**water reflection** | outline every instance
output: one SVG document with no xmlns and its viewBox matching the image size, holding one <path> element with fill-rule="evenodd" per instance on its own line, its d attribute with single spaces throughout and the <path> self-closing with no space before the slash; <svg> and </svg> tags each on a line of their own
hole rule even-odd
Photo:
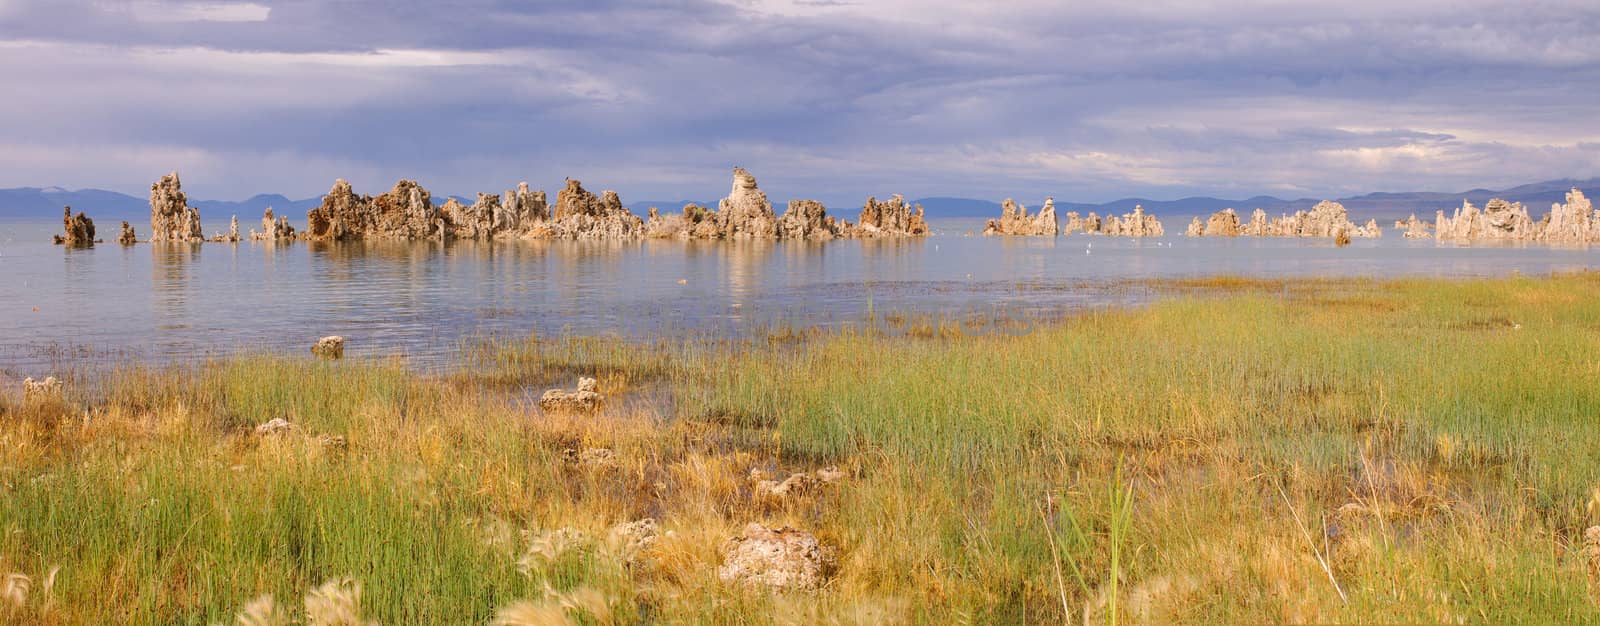
<svg viewBox="0 0 1600 626">
<path fill-rule="evenodd" d="M 241 348 L 302 349 L 322 334 L 346 335 L 352 355 L 403 353 L 418 364 L 440 362 L 469 334 L 557 333 L 644 335 L 687 328 L 738 333 L 775 323 L 828 324 L 859 320 L 865 309 L 954 313 L 993 310 L 1041 312 L 1142 298 L 1138 292 L 1104 287 L 1118 280 L 1213 274 L 1281 275 L 1501 275 L 1515 270 L 1528 274 L 1592 267 L 1597 257 L 1593 250 L 1534 247 L 1459 247 L 1393 237 L 1337 248 L 1316 240 L 1162 238 L 1144 241 L 1100 237 L 1020 238 L 962 236 L 963 228 L 939 230 L 928 239 L 813 242 L 715 241 L 562 242 L 511 241 L 170 244 L 64 250 L 46 243 L 12 243 L 0 261 L 15 280 L 0 281 L 0 303 L 28 303 L 0 309 L 0 367 L 25 372 L 51 365 L 35 355 L 60 336 L 103 351 L 122 348 L 150 358 L 184 358 Z"/>
<path fill-rule="evenodd" d="M 198 262 L 203 244 L 163 242 L 150 244 L 152 278 L 150 284 L 153 305 L 160 329 L 171 330 L 189 328 L 189 322 L 194 316 L 187 306 L 190 300 L 190 290 L 196 288 L 196 281 L 190 279 L 190 266 Z"/>
</svg>

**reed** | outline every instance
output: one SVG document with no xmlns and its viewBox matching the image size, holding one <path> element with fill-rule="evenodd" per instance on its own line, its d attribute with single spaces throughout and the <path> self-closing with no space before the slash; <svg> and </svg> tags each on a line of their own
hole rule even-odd
<svg viewBox="0 0 1600 626">
<path fill-rule="evenodd" d="M 742 624 L 1164 622 L 1597 622 L 1595 581 L 1600 439 L 1600 273 L 1484 280 L 1306 281 L 1192 280 L 1145 308 L 1091 311 L 1037 326 L 1028 334 L 963 332 L 969 326 L 906 314 L 834 330 L 778 329 L 746 341 L 674 335 L 640 343 L 609 337 L 485 338 L 469 343 L 456 369 L 420 373 L 395 360 L 316 361 L 296 355 L 249 354 L 162 369 L 133 363 L 69 384 L 64 398 L 26 401 L 13 389 L 0 399 L 0 619 L 21 623 Z M 717 578 L 722 543 L 752 521 L 803 528 L 839 551 L 838 572 L 816 593 L 772 594 L 727 585 Z M 577 375 L 597 375 L 609 400 L 595 416 L 544 415 L 533 402 L 545 386 L 570 386 Z M 837 465 L 843 480 L 783 498 L 760 493 L 751 474 L 780 478 Z M 616 539 L 618 524 L 652 517 L 662 532 L 648 545 Z M 253 427 L 277 417 L 295 424 L 286 434 L 260 436 Z"/>
</svg>

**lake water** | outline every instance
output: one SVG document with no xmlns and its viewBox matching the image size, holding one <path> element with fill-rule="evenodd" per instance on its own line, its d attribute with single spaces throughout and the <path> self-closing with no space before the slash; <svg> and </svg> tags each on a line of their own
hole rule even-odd
<svg viewBox="0 0 1600 626">
<path fill-rule="evenodd" d="M 1074 235 L 1056 238 L 988 238 L 963 234 L 981 229 L 982 220 L 931 220 L 935 235 L 923 239 L 819 242 L 501 242 L 306 244 L 102 245 L 89 249 L 68 249 L 48 243 L 60 223 L 0 224 L 0 380 L 42 375 L 77 362 L 115 358 L 182 359 L 247 349 L 304 349 L 322 335 L 345 335 L 351 354 L 401 354 L 421 365 L 443 362 L 467 336 L 564 333 L 642 335 L 665 331 L 745 332 L 772 324 L 825 325 L 861 321 L 869 309 L 963 315 L 1056 313 L 1100 305 L 1141 302 L 1151 295 L 1128 280 L 1224 274 L 1252 276 L 1493 276 L 1575 270 L 1600 266 L 1600 250 L 1438 245 L 1431 240 L 1405 240 L 1394 232 L 1341 249 L 1324 240 L 1186 238 L 1175 219 L 1164 238 L 1139 240 Z"/>
</svg>

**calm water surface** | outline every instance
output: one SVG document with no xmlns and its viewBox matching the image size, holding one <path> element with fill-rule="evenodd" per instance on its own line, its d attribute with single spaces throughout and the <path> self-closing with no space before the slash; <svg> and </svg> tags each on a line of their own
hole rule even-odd
<svg viewBox="0 0 1600 626">
<path fill-rule="evenodd" d="M 1138 240 L 1077 235 L 1057 238 L 987 238 L 962 234 L 981 229 L 981 220 L 934 220 L 935 235 L 925 239 L 805 243 L 648 241 L 623 243 L 531 242 L 380 243 L 268 245 L 257 243 L 64 249 L 47 242 L 60 223 L 0 225 L 0 379 L 44 374 L 78 361 L 133 358 L 159 360 L 192 358 L 244 349 L 304 349 L 319 336 L 346 335 L 352 354 L 403 354 L 415 364 L 444 363 L 467 336 L 617 333 L 630 336 L 681 330 L 740 333 L 775 323 L 814 325 L 860 322 L 867 310 L 967 314 L 1037 314 L 1149 299 L 1148 290 L 1127 287 L 1126 280 L 1222 274 L 1257 276 L 1489 276 L 1584 269 L 1600 265 L 1600 250 L 1535 247 L 1442 247 L 1429 240 L 1405 240 L 1394 233 L 1339 249 L 1322 240 L 1165 238 Z M 1166 230 L 1181 233 L 1183 224 L 1173 222 Z"/>
</svg>

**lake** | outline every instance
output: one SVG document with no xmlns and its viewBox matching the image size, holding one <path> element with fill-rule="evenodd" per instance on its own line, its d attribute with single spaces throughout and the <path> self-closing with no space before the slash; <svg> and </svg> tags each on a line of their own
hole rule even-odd
<svg viewBox="0 0 1600 626">
<path fill-rule="evenodd" d="M 1600 250 L 1504 246 L 1440 246 L 1432 240 L 1405 240 L 1396 231 L 1340 249 L 1325 240 L 1185 238 L 1179 220 L 1169 220 L 1165 238 L 1138 240 L 1079 235 L 1054 238 L 990 238 L 964 235 L 981 230 L 980 219 L 934 219 L 934 235 L 923 239 L 814 242 L 454 242 L 307 244 L 102 245 L 89 249 L 68 249 L 48 243 L 60 222 L 0 224 L 0 378 L 45 375 L 83 361 L 133 358 L 154 360 L 187 359 L 248 349 L 304 349 L 322 335 L 345 335 L 352 355 L 401 354 L 420 366 L 443 362 L 469 337 L 560 333 L 640 336 L 664 332 L 743 333 L 776 324 L 825 325 L 860 322 L 869 310 L 965 315 L 1038 315 L 1147 301 L 1151 291 L 1129 280 L 1225 274 L 1249 276 L 1495 276 L 1577 270 L 1600 266 Z M 116 227 L 106 224 L 100 234 L 114 239 Z"/>
</svg>

